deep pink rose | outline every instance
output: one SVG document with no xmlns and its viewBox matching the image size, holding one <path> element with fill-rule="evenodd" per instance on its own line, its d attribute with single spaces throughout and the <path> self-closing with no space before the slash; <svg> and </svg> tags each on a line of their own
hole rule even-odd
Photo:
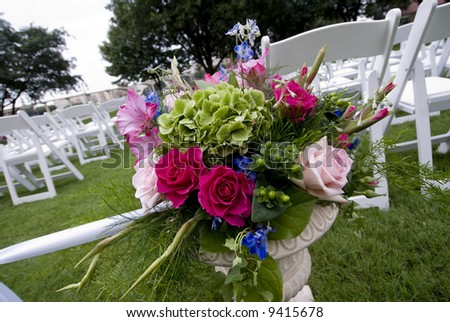
<svg viewBox="0 0 450 322">
<path fill-rule="evenodd" d="M 299 162 L 303 168 L 303 180 L 291 178 L 294 183 L 312 195 L 322 200 L 333 201 L 346 204 L 347 200 L 342 197 L 343 192 L 342 188 L 348 183 L 347 175 L 350 170 L 353 161 L 348 157 L 347 152 L 343 149 L 331 147 L 327 143 L 327 137 L 325 136 L 318 142 L 310 146 L 299 154 Z"/>
<path fill-rule="evenodd" d="M 158 176 L 157 185 L 158 191 L 165 194 L 167 198 L 172 202 L 174 208 L 179 208 L 193 191 L 199 189 L 199 178 L 201 173 L 206 170 L 205 166 L 202 161 L 202 152 L 200 148 L 196 147 L 190 147 L 184 154 L 177 149 L 171 149 L 167 154 L 163 156 L 155 166 L 156 175 Z"/>
<path fill-rule="evenodd" d="M 210 171 L 204 172 L 200 178 L 200 188 L 198 198 L 201 205 L 212 217 L 220 217 L 233 226 L 241 227 L 245 225 L 245 218 L 248 218 L 251 214 L 252 197 L 254 184 L 252 180 L 248 179 L 243 173 L 239 173 L 226 166 L 213 166 Z"/>
</svg>

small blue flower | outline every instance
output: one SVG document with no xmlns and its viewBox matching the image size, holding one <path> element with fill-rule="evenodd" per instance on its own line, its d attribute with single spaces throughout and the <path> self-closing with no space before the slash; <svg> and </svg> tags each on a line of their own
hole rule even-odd
<svg viewBox="0 0 450 322">
<path fill-rule="evenodd" d="M 343 114 L 343 112 L 339 110 L 336 110 L 332 113 L 338 117 L 341 117 Z"/>
<path fill-rule="evenodd" d="M 222 223 L 222 219 L 219 217 L 214 217 L 213 222 L 213 227 L 212 227 L 214 231 L 218 230 L 218 227 L 219 229 Z"/>
<path fill-rule="evenodd" d="M 145 101 L 145 102 L 150 103 L 154 103 L 158 105 L 159 108 L 160 104 L 160 101 L 158 96 L 156 92 L 154 91 L 149 92 L 151 93 L 146 94 Z"/>
<path fill-rule="evenodd" d="M 353 142 L 349 145 L 348 146 L 347 148 L 350 150 L 353 150 L 359 143 L 359 141 L 356 137 Z"/>
<path fill-rule="evenodd" d="M 255 233 L 249 232 L 242 240 L 241 244 L 249 249 L 251 255 L 257 254 L 260 259 L 263 260 L 267 257 L 267 233 L 273 231 L 272 228 L 264 225 L 258 229 Z"/>
<path fill-rule="evenodd" d="M 240 23 L 236 23 L 233 27 L 233 28 L 229 30 L 224 34 L 232 36 L 234 35 L 237 35 L 239 32 L 241 28 L 241 24 Z"/>
<path fill-rule="evenodd" d="M 256 24 L 256 20 L 248 19 L 247 18 L 246 25 L 247 29 L 250 30 L 249 33 L 248 38 L 251 46 L 254 46 L 254 41 L 256 37 L 260 35 L 260 31 L 258 26 Z"/>
<path fill-rule="evenodd" d="M 235 155 L 233 158 L 233 163 L 237 169 L 237 173 L 238 172 L 244 173 L 247 177 L 247 178 L 251 179 L 255 182 L 256 182 L 258 174 L 254 171 L 249 170 L 249 165 L 253 163 L 253 159 L 240 155 Z"/>
<path fill-rule="evenodd" d="M 154 91 L 150 91 L 145 97 L 145 102 L 148 103 L 155 104 L 157 105 L 157 109 L 153 117 L 153 120 L 156 121 L 157 119 L 161 114 L 161 107 L 159 98 L 156 92 Z"/>
<path fill-rule="evenodd" d="M 221 77 L 219 79 L 220 81 L 224 81 L 225 79 L 226 74 L 227 76 L 227 72 L 225 68 L 221 65 L 219 67 L 221 73 Z"/>
<path fill-rule="evenodd" d="M 252 58 L 254 53 L 252 49 L 248 46 L 247 42 L 244 41 L 241 45 L 236 45 L 234 49 L 234 50 L 237 54 L 237 58 L 240 59 L 248 60 Z"/>
</svg>

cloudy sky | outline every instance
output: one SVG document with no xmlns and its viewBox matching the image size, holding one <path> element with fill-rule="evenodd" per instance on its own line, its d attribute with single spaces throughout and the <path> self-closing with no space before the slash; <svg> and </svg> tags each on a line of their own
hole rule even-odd
<svg viewBox="0 0 450 322">
<path fill-rule="evenodd" d="M 87 85 L 86 92 L 91 92 L 115 87 L 110 83 L 115 79 L 105 73 L 105 67 L 109 64 L 102 59 L 98 46 L 107 39 L 107 33 L 112 13 L 104 8 L 110 0 L 0 0 L 0 13 L 4 13 L 2 18 L 11 23 L 16 30 L 31 25 L 45 27 L 50 30 L 63 28 L 71 35 L 66 38 L 67 49 L 64 53 L 65 57 L 73 57 L 77 66 L 73 73 L 82 76 Z"/>
</svg>

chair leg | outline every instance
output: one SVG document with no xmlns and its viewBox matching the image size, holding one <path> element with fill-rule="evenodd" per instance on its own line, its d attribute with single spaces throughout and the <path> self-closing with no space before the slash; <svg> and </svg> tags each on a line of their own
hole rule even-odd
<svg viewBox="0 0 450 322">
<path fill-rule="evenodd" d="M 418 150 L 419 162 L 422 164 L 428 164 L 431 168 L 433 167 L 432 152 L 431 135 L 430 116 L 428 102 L 426 93 L 427 93 L 425 81 L 425 76 L 423 67 L 417 62 L 412 75 L 414 81 L 413 82 L 415 106 L 416 124 L 416 131 L 418 146 Z"/>
<path fill-rule="evenodd" d="M 11 175 L 8 167 L 1 157 L 0 158 L 0 166 L 3 170 L 4 177 L 13 203 L 14 205 L 18 205 L 22 203 L 18 195 Z"/>
</svg>

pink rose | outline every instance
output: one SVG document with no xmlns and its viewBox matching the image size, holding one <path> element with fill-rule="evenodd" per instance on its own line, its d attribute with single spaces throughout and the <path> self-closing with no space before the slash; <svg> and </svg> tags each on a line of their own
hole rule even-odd
<svg viewBox="0 0 450 322">
<path fill-rule="evenodd" d="M 154 167 L 154 161 L 151 154 L 147 159 L 136 163 L 135 168 L 136 172 L 132 179 L 132 183 L 136 190 L 135 197 L 140 199 L 143 208 L 146 209 L 151 208 L 155 206 L 159 200 L 161 196 L 157 189 L 157 178 Z"/>
<path fill-rule="evenodd" d="M 163 156 L 155 166 L 156 175 L 158 176 L 157 185 L 158 191 L 165 194 L 167 198 L 172 202 L 174 208 L 179 208 L 193 191 L 199 189 L 199 179 L 200 175 L 206 168 L 202 161 L 202 150 L 197 147 L 189 147 L 185 153 L 180 152 L 178 149 L 171 149 L 167 154 Z"/>
<path fill-rule="evenodd" d="M 294 183 L 312 195 L 322 200 L 333 201 L 346 204 L 347 200 L 342 197 L 343 192 L 342 188 L 348 183 L 347 175 L 350 170 L 353 161 L 349 158 L 345 150 L 338 148 L 334 148 L 327 144 L 327 137 L 325 136 L 318 142 L 307 148 L 302 152 L 299 153 L 299 162 L 303 168 L 303 180 L 290 178 Z"/>
<path fill-rule="evenodd" d="M 251 214 L 252 199 L 254 183 L 245 176 L 245 174 L 236 172 L 227 166 L 213 166 L 210 171 L 204 173 L 200 178 L 200 188 L 198 198 L 201 205 L 212 217 L 220 217 L 233 226 L 241 227 L 245 225 L 245 218 L 248 218 Z"/>
</svg>

